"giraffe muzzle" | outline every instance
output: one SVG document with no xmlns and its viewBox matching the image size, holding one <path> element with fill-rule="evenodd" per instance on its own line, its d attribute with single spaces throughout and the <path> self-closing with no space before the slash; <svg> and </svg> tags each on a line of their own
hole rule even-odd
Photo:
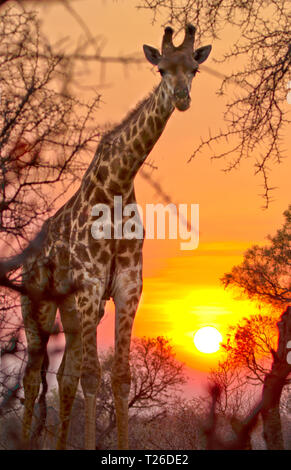
<svg viewBox="0 0 291 470">
<path fill-rule="evenodd" d="M 184 111 L 188 109 L 190 105 L 191 99 L 190 97 L 188 88 L 184 87 L 182 88 L 176 88 L 174 92 L 174 96 L 175 106 L 179 111 Z"/>
</svg>

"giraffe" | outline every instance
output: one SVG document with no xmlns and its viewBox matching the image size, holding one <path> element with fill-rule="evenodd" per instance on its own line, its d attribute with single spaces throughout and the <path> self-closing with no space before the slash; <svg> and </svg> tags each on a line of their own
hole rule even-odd
<svg viewBox="0 0 291 470">
<path fill-rule="evenodd" d="M 132 327 L 142 291 L 142 256 L 143 238 L 130 239 L 125 237 L 94 239 L 90 231 L 93 222 L 92 209 L 98 202 L 113 208 L 114 195 L 122 196 L 122 206 L 135 203 L 134 179 L 139 169 L 161 135 L 167 122 L 174 110 L 185 111 L 190 107 L 190 93 L 192 81 L 200 64 L 206 60 L 211 50 L 210 45 L 194 49 L 195 26 L 188 24 L 185 28 L 185 38 L 179 47 L 173 45 L 173 29 L 169 26 L 164 29 L 161 51 L 148 45 L 143 46 L 145 57 L 152 65 L 157 66 L 162 80 L 147 97 L 119 124 L 103 135 L 92 160 L 77 191 L 44 225 L 46 235 L 39 253 L 30 256 L 23 266 L 23 284 L 39 293 L 37 302 L 29 295 L 22 295 L 22 310 L 28 346 L 28 360 L 23 380 L 25 395 L 23 421 L 23 439 L 29 442 L 34 404 L 39 392 L 42 374 L 47 366 L 47 345 L 55 320 L 57 309 L 60 313 L 66 341 L 65 351 L 57 375 L 60 403 L 60 426 L 56 449 L 65 449 L 72 406 L 79 381 L 84 395 L 85 407 L 85 449 L 95 449 L 96 396 L 101 376 L 101 368 L 98 360 L 96 329 L 104 313 L 106 300 L 112 298 L 115 305 L 115 349 L 112 376 L 112 389 L 114 398 L 119 449 L 128 449 L 128 398 L 131 380 L 130 376 L 129 357 Z M 69 287 L 74 284 L 78 287 L 72 292 Z M 56 293 L 50 298 L 46 292 Z M 127 219 L 123 215 L 122 224 Z"/>
</svg>

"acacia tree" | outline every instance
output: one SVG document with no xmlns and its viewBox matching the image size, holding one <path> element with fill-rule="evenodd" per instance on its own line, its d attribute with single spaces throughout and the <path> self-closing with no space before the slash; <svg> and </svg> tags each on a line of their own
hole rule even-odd
<svg viewBox="0 0 291 470">
<path fill-rule="evenodd" d="M 256 245 L 247 250 L 244 256 L 244 260 L 240 265 L 233 267 L 231 272 L 225 274 L 221 280 L 225 288 L 232 288 L 237 289 L 247 295 L 250 299 L 258 301 L 262 303 L 269 304 L 277 308 L 283 308 L 291 302 L 291 204 L 284 213 L 285 220 L 281 229 L 280 228 L 274 236 L 268 236 L 269 244 L 261 247 Z"/>
<path fill-rule="evenodd" d="M 281 163 L 285 154 L 282 140 L 290 120 L 288 116 L 287 93 L 287 85 L 290 80 L 291 48 L 290 8 L 288 0 L 269 1 L 263 0 L 244 1 L 240 0 L 211 0 L 206 2 L 202 0 L 138 0 L 139 7 L 152 11 L 154 21 L 161 20 L 183 29 L 185 22 L 191 22 L 197 27 L 196 38 L 197 42 L 213 39 L 225 40 L 222 32 L 231 26 L 233 33 L 231 37 L 237 37 L 234 43 L 226 46 L 226 50 L 222 57 L 215 57 L 217 76 L 223 79 L 217 93 L 227 99 L 224 115 L 225 128 L 220 130 L 212 130 L 208 138 L 204 138 L 194 150 L 189 162 L 201 151 L 207 150 L 212 158 L 225 158 L 227 162 L 225 169 L 227 171 L 238 167 L 243 159 L 251 157 L 254 163 L 255 172 L 263 177 L 265 204 L 269 205 L 271 187 L 268 179 L 273 163 Z M 230 60 L 233 64 L 233 71 L 225 75 L 219 72 L 220 67 Z M 204 66 L 204 70 L 213 73 L 209 67 Z"/>
<path fill-rule="evenodd" d="M 242 320 L 239 324 L 229 326 L 226 336 L 226 340 L 222 345 L 223 358 L 218 364 L 216 368 L 212 370 L 209 376 L 210 383 L 218 385 L 221 390 L 216 403 L 217 411 L 221 414 L 230 416 L 234 415 L 241 416 L 249 411 L 257 398 L 258 390 L 258 385 L 263 385 L 266 374 L 270 371 L 272 360 L 272 355 L 275 350 L 278 337 L 278 332 L 276 326 L 276 318 L 266 315 L 260 315 L 256 314 Z"/>
</svg>

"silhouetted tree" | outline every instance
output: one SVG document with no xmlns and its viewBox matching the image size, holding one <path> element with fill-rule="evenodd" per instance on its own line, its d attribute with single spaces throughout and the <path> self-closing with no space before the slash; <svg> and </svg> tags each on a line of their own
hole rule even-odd
<svg viewBox="0 0 291 470">
<path fill-rule="evenodd" d="M 19 246 L 15 245 L 15 239 L 21 245 L 21 241 L 27 242 L 31 238 L 31 234 L 52 211 L 68 186 L 77 181 L 84 166 L 81 162 L 82 151 L 87 150 L 90 143 L 96 143 L 101 132 L 97 129 L 91 130 L 88 125 L 93 117 L 99 100 L 98 95 L 90 105 L 84 104 L 72 97 L 63 93 L 62 87 L 63 65 L 61 59 L 52 52 L 50 45 L 41 34 L 35 14 L 12 8 L 2 12 L 0 20 L 0 65 L 1 69 L 0 86 L 1 95 L 0 110 L 0 137 L 1 157 L 0 174 L 1 190 L 0 213 L 0 229 L 2 233 L 2 242 L 6 244 L 5 253 L 6 257 L 11 246 L 18 251 Z"/>
<path fill-rule="evenodd" d="M 216 367 L 210 371 L 208 378 L 210 384 L 216 384 L 220 388 L 220 393 L 216 401 L 216 409 L 219 415 L 226 417 L 231 416 L 240 416 L 247 413 L 253 403 L 252 397 L 253 393 L 249 386 L 250 385 L 245 366 L 235 364 L 230 354 L 225 352 L 222 359 L 218 362 Z"/>
<path fill-rule="evenodd" d="M 244 255 L 244 260 L 240 265 L 233 267 L 231 272 L 224 275 L 222 279 L 223 286 L 233 288 L 245 294 L 251 299 L 276 307 L 283 308 L 291 302 L 291 205 L 288 209 L 284 213 L 285 221 L 281 229 L 280 228 L 274 236 L 268 236 L 269 245 L 263 246 L 252 246 Z"/>
</svg>

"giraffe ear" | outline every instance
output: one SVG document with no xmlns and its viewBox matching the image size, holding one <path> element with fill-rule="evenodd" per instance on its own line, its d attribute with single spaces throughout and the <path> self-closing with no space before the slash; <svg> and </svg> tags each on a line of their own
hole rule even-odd
<svg viewBox="0 0 291 470">
<path fill-rule="evenodd" d="M 145 54 L 145 56 L 150 63 L 154 65 L 157 65 L 160 61 L 162 57 L 158 49 L 152 47 L 147 45 L 143 45 L 143 49 Z"/>
<path fill-rule="evenodd" d="M 205 61 L 208 57 L 211 51 L 212 47 L 211 45 L 207 45 L 199 48 L 196 50 L 194 52 L 193 56 L 196 61 L 200 64 Z"/>
</svg>

